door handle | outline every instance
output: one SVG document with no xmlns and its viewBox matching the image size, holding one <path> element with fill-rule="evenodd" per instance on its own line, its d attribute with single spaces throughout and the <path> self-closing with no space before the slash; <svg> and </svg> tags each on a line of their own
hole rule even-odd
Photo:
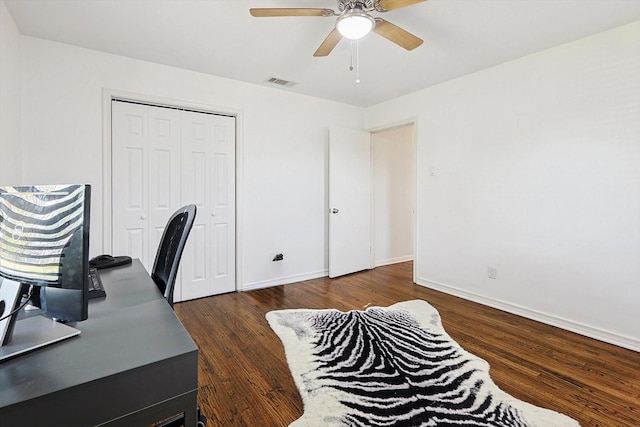
<svg viewBox="0 0 640 427">
<path fill-rule="evenodd" d="M 336 214 L 340 211 L 336 208 L 332 208 L 331 210 L 330 208 L 330 213 L 335 214 Z"/>
</svg>

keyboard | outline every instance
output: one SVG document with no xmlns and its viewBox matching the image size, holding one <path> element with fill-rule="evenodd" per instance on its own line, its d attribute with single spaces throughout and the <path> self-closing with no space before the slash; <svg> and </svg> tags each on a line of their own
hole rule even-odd
<svg viewBox="0 0 640 427">
<path fill-rule="evenodd" d="M 88 298 L 90 299 L 103 297 L 107 296 L 103 286 L 98 273 L 97 269 L 93 268 L 89 268 L 89 293 Z"/>
</svg>

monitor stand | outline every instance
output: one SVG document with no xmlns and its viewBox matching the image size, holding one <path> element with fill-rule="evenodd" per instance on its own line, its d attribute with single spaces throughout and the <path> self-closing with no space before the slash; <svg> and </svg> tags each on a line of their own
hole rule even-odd
<svg viewBox="0 0 640 427">
<path fill-rule="evenodd" d="M 0 361 L 14 357 L 80 334 L 80 330 L 54 321 L 43 316 L 35 316 L 16 321 L 17 312 L 0 322 L 0 333 L 2 337 L 0 349 Z M 14 281 L 5 279 L 0 282 L 0 302 L 4 304 L 0 316 L 4 316 L 16 307 L 19 302 L 20 284 Z"/>
<path fill-rule="evenodd" d="M 13 337 L 11 342 L 0 347 L 0 361 L 23 354 L 60 341 L 79 335 L 81 331 L 77 329 L 39 315 L 16 321 L 14 326 Z"/>
</svg>

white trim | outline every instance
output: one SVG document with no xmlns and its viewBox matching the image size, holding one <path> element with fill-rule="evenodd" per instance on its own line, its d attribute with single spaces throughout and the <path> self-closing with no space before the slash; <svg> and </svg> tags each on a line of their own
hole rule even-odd
<svg viewBox="0 0 640 427">
<path fill-rule="evenodd" d="M 372 128 L 367 129 L 368 132 L 375 133 L 394 129 L 413 125 L 415 126 L 417 122 L 417 117 L 412 117 L 414 118 L 410 118 L 382 125 L 376 126 Z"/>
<path fill-rule="evenodd" d="M 282 277 L 268 280 L 245 284 L 238 290 L 243 291 L 248 291 L 270 287 L 290 284 L 324 277 L 328 277 L 328 269 L 320 270 L 320 271 L 289 276 Z"/>
<path fill-rule="evenodd" d="M 419 246 L 418 243 L 419 229 L 418 212 L 419 214 L 420 198 L 420 181 L 418 177 L 420 169 L 419 157 L 418 130 L 418 119 L 414 118 L 412 121 L 413 125 L 414 151 L 415 170 L 414 179 L 415 180 L 414 187 L 415 194 L 414 197 L 414 210 L 413 214 L 414 228 L 413 251 L 414 260 L 413 265 L 413 271 L 412 280 L 415 284 L 418 279 L 418 263 L 420 259 L 418 250 Z"/>
<path fill-rule="evenodd" d="M 111 106 L 112 96 L 109 91 L 103 89 L 103 133 L 102 156 L 103 162 L 102 166 L 103 176 L 102 186 L 103 190 L 103 245 L 101 253 L 112 254 L 112 199 L 111 195 L 112 191 L 112 172 L 111 168 L 112 162 L 112 115 Z"/>
<path fill-rule="evenodd" d="M 236 215 L 236 228 L 235 232 L 236 238 L 236 291 L 242 287 L 243 279 L 243 236 L 242 232 L 243 228 L 244 198 L 243 199 L 244 179 L 244 113 L 242 109 L 235 109 L 236 127 L 236 205 L 235 213 Z"/>
<path fill-rule="evenodd" d="M 369 252 L 369 269 L 375 268 L 375 243 L 374 199 L 374 173 L 373 150 L 373 133 L 369 131 L 365 131 L 369 136 L 369 208 L 369 222 L 370 226 L 369 241 L 370 245 Z"/>
<path fill-rule="evenodd" d="M 597 328 L 534 310 L 514 304 L 483 296 L 441 283 L 422 278 L 418 278 L 416 284 L 488 306 L 494 308 L 566 330 L 591 338 L 636 351 L 640 351 L 640 341 L 629 337 L 617 334 Z"/>
<path fill-rule="evenodd" d="M 243 179 L 244 175 L 243 162 L 243 117 L 244 113 L 242 109 L 204 104 L 186 101 L 103 88 L 102 94 L 103 98 L 103 165 L 103 244 L 102 253 L 112 253 L 112 201 L 111 197 L 112 165 L 111 104 L 114 99 L 136 102 L 159 106 L 185 109 L 235 117 L 236 125 L 236 180 L 235 184 L 236 190 L 236 228 L 235 232 L 236 246 L 235 262 L 236 274 L 236 291 L 240 288 L 239 284 L 242 283 L 242 256 L 243 252 L 242 243 L 242 235 Z"/>
</svg>

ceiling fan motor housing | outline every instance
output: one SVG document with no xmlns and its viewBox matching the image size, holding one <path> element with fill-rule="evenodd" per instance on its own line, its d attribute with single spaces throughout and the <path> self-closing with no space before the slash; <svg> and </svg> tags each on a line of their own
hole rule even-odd
<svg viewBox="0 0 640 427">
<path fill-rule="evenodd" d="M 380 5 L 381 0 L 337 0 L 339 12 L 343 12 L 346 10 L 350 10 L 354 9 L 364 11 L 371 11 L 375 10 L 379 12 L 383 12 L 387 10 Z"/>
</svg>

